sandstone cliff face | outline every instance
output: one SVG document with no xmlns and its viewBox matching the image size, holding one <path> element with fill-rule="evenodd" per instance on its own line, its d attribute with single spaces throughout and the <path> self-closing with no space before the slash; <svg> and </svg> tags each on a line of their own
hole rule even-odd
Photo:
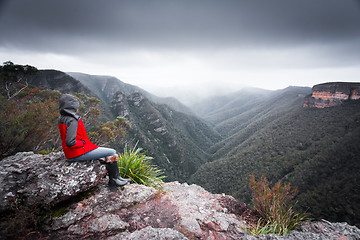
<svg viewBox="0 0 360 240">
<path fill-rule="evenodd" d="M 327 83 L 316 85 L 312 88 L 313 92 L 311 96 L 305 99 L 304 103 L 304 107 L 308 107 L 323 108 L 335 106 L 342 104 L 344 101 L 355 100 L 360 99 L 360 83 L 335 82 L 331 83 Z"/>
<path fill-rule="evenodd" d="M 22 205 L 36 205 L 36 203 L 44 203 L 53 206 L 60 203 L 63 211 L 50 212 L 36 231 L 30 229 L 18 235 L 19 225 L 11 232 L 0 229 L 0 239 L 14 239 L 18 237 L 22 239 L 102 239 L 113 240 L 120 239 L 124 240 L 165 239 L 171 240 L 202 239 L 211 240 L 220 239 L 224 240 L 237 239 L 312 239 L 360 239 L 360 231 L 357 227 L 351 226 L 346 223 L 332 223 L 325 221 L 306 223 L 299 229 L 285 236 L 271 235 L 253 236 L 246 233 L 243 229 L 246 223 L 243 216 L 251 210 L 248 205 L 236 201 L 233 197 L 223 194 L 211 194 L 199 186 L 171 182 L 165 184 L 164 192 L 159 192 L 153 188 L 135 184 L 129 184 L 123 188 L 113 189 L 108 189 L 104 175 L 103 167 L 96 161 L 80 163 L 67 163 L 62 152 L 44 156 L 30 152 L 17 154 L 0 161 L 0 183 L 1 217 L 0 227 L 4 226 L 3 222 L 9 219 L 11 209 L 19 207 L 19 198 Z M 75 198 L 81 191 L 85 191 L 94 186 L 92 193 L 80 199 Z M 70 196 L 74 197 L 72 201 L 68 200 Z"/>
</svg>

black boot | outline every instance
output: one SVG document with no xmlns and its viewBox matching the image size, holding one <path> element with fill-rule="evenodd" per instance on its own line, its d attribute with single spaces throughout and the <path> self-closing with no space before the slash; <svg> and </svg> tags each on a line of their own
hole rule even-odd
<svg viewBox="0 0 360 240">
<path fill-rule="evenodd" d="M 107 170 L 109 174 L 109 186 L 123 186 L 129 183 L 130 181 L 130 179 L 124 179 L 120 177 L 119 170 L 118 166 L 116 161 L 108 163 L 105 164 Z"/>
</svg>

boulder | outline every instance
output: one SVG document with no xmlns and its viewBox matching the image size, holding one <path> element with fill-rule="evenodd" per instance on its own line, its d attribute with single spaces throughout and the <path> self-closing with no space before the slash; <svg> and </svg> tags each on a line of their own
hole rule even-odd
<svg viewBox="0 0 360 240">
<path fill-rule="evenodd" d="M 78 238 L 83 237 L 85 233 L 94 238 L 105 238 L 116 233 L 112 239 L 213 239 L 233 239 L 245 235 L 243 230 L 244 222 L 240 217 L 230 212 L 223 203 L 224 195 L 212 194 L 196 185 L 181 184 L 177 182 L 164 183 L 164 192 L 158 191 L 153 188 L 135 184 L 131 184 L 113 191 L 104 185 L 92 196 L 70 206 L 66 214 L 53 218 L 51 230 L 57 234 L 51 237 Z M 163 236 L 160 238 L 147 238 L 150 236 Z M 163 229 L 173 229 L 168 231 Z M 143 238 L 139 236 L 148 236 Z"/>
<path fill-rule="evenodd" d="M 118 231 L 123 231 L 129 227 L 129 223 L 125 222 L 120 212 L 123 209 L 127 209 L 132 206 L 141 204 L 153 198 L 157 195 L 157 191 L 153 188 L 135 184 L 127 185 L 126 187 L 115 189 L 111 189 L 104 184 L 99 187 L 99 190 L 89 197 L 80 201 L 69 205 L 63 215 L 53 218 L 51 225 L 51 231 L 57 231 L 62 232 L 62 235 L 68 233 L 78 235 L 80 235 L 86 232 L 92 232 L 98 234 L 109 231 L 117 230 Z"/>
<path fill-rule="evenodd" d="M 21 152 L 13 156 L 7 157 L 0 161 L 0 212 L 13 209 L 18 202 L 30 206 L 41 203 L 42 204 L 53 205 L 73 197 L 80 193 L 88 190 L 96 186 L 101 179 L 105 176 L 106 172 L 105 167 L 101 165 L 98 161 L 94 161 L 73 163 L 68 162 L 65 158 L 63 152 L 53 153 L 47 155 L 35 154 L 32 152 Z"/>
</svg>

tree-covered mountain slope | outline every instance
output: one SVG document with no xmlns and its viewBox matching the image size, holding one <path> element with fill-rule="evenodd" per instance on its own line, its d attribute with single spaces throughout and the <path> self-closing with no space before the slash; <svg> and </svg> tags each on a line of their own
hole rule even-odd
<svg viewBox="0 0 360 240">
<path fill-rule="evenodd" d="M 109 105 L 98 96 L 96 92 L 93 91 L 79 81 L 75 79 L 69 75 L 63 72 L 56 70 L 40 70 L 33 74 L 26 74 L 23 81 L 30 85 L 38 86 L 41 89 L 47 89 L 56 90 L 62 93 L 82 93 L 90 97 L 96 97 L 101 101 L 99 102 L 101 114 L 100 117 L 101 120 L 106 121 L 114 118 L 110 110 Z"/>
<path fill-rule="evenodd" d="M 110 76 L 104 76 L 84 74 L 84 73 L 69 72 L 68 74 L 76 79 L 95 93 L 104 101 L 110 105 L 113 97 L 116 92 L 120 91 L 127 96 L 136 92 L 138 92 L 153 102 L 159 104 L 167 104 L 172 108 L 178 111 L 190 114 L 192 113 L 190 109 L 181 103 L 177 99 L 170 97 L 159 97 L 152 94 L 139 87 L 129 84 L 125 83 L 118 79 L 114 77 Z"/>
<path fill-rule="evenodd" d="M 356 224 L 360 223 L 359 219 L 360 213 L 359 199 L 360 163 L 359 159 L 360 147 L 360 101 L 348 102 L 336 107 L 321 109 L 304 108 L 301 101 L 295 101 L 293 106 L 286 111 L 281 112 L 277 115 L 262 116 L 260 121 L 255 121 L 239 132 L 237 136 L 233 136 L 218 150 L 223 153 L 218 155 L 215 161 L 204 164 L 193 176 L 192 181 L 213 192 L 224 192 L 232 195 L 241 200 L 250 201 L 250 195 L 248 186 L 249 175 L 253 174 L 258 177 L 263 174 L 274 183 L 280 180 L 286 180 L 299 189 L 298 199 L 304 209 L 309 208 L 309 212 L 315 217 L 321 217 L 326 216 L 328 220 L 346 221 Z"/>
<path fill-rule="evenodd" d="M 63 72 L 55 70 L 39 70 L 34 74 L 30 74 L 26 76 L 26 80 L 29 84 L 37 86 L 44 89 L 48 89 L 57 90 L 61 92 L 73 93 L 76 92 L 82 92 L 89 95 L 94 95 L 92 91 L 74 78 Z"/>
<path fill-rule="evenodd" d="M 202 117 L 214 125 L 215 130 L 225 137 L 232 136 L 249 125 L 268 117 L 287 111 L 293 106 L 295 102 L 299 100 L 303 101 L 304 96 L 311 93 L 311 88 L 299 87 L 289 87 L 281 90 L 272 91 L 260 89 L 244 89 L 231 95 L 213 98 L 206 101 L 206 103 L 199 103 L 198 106 L 193 108 L 193 111 L 197 113 Z"/>
<path fill-rule="evenodd" d="M 249 107 L 253 106 L 267 96 L 273 92 L 271 91 L 262 89 L 254 88 L 245 88 L 241 90 L 234 93 L 212 97 L 203 100 L 193 104 L 191 108 L 195 113 L 205 119 L 214 124 L 217 124 L 225 120 L 235 116 L 244 111 Z"/>
<path fill-rule="evenodd" d="M 245 103 L 246 107 L 243 112 L 240 112 L 235 116 L 221 122 L 213 128 L 227 137 L 222 141 L 212 147 L 211 151 L 213 154 L 212 159 L 217 159 L 226 155 L 230 155 L 237 147 L 240 144 L 277 119 L 293 109 L 302 105 L 304 97 L 310 90 L 309 88 L 293 87 L 288 87 L 288 88 L 270 93 L 269 93 L 261 99 L 256 101 L 248 100 L 248 103 Z"/>
<path fill-rule="evenodd" d="M 191 175 L 203 164 L 209 160 L 208 149 L 222 138 L 206 123 L 195 116 L 186 114 L 176 111 L 164 104 L 160 105 L 152 102 L 139 93 L 135 93 L 128 96 L 120 92 L 115 94 L 112 104 L 113 112 L 120 116 L 127 118 L 130 122 L 132 127 L 127 136 L 126 141 L 134 143 L 139 140 L 139 146 L 147 150 L 149 155 L 154 157 L 153 163 L 164 169 L 167 176 L 166 181 L 187 181 Z"/>
</svg>

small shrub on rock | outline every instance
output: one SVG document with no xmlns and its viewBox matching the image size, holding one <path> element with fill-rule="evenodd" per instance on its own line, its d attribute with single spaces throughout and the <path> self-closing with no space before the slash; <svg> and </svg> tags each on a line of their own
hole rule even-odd
<svg viewBox="0 0 360 240">
<path fill-rule="evenodd" d="M 294 228 L 307 220 L 305 213 L 297 213 L 294 209 L 291 203 L 296 194 L 297 190 L 291 190 L 290 184 L 286 184 L 282 185 L 279 181 L 272 188 L 264 175 L 262 176 L 259 182 L 255 182 L 255 175 L 250 175 L 250 188 L 252 192 L 254 208 L 260 216 L 257 226 L 254 226 L 248 231 L 253 234 L 256 235 L 264 233 L 272 233 L 284 235 L 288 233 Z"/>
</svg>

